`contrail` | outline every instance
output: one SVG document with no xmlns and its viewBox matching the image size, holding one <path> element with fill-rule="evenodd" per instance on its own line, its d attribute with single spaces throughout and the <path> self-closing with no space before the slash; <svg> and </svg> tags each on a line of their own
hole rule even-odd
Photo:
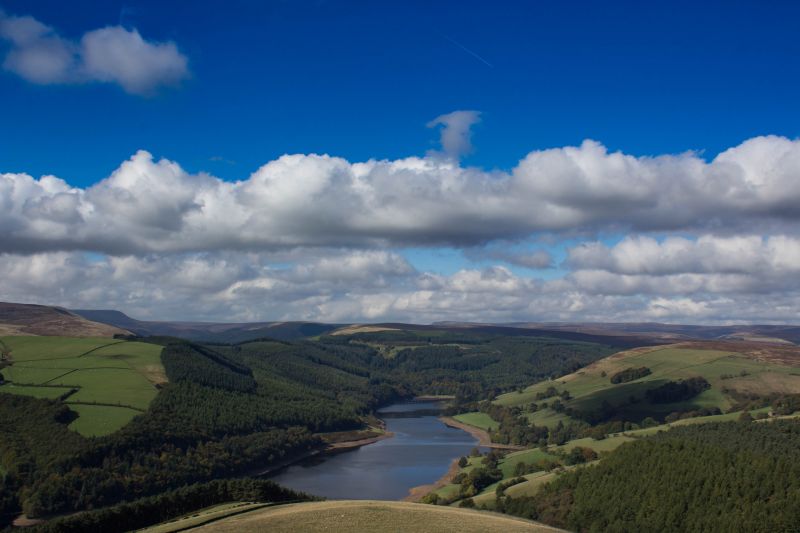
<svg viewBox="0 0 800 533">
<path fill-rule="evenodd" d="M 494 68 L 493 64 L 490 63 L 482 57 L 473 51 L 469 49 L 457 41 L 445 35 L 442 36 L 453 44 L 469 54 L 489 67 Z"/>
</svg>

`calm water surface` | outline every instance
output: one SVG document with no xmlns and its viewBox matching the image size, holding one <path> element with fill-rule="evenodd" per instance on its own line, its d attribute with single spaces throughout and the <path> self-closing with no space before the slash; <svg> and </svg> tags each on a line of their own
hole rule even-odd
<svg viewBox="0 0 800 533">
<path fill-rule="evenodd" d="M 349 451 L 314 459 L 288 467 L 270 479 L 290 488 L 334 499 L 371 499 L 396 500 L 404 498 L 411 488 L 434 482 L 444 475 L 455 458 L 468 454 L 478 441 L 465 431 L 447 427 L 433 413 L 442 406 L 435 402 L 413 402 L 393 405 L 379 411 L 379 416 L 386 421 L 387 430 L 394 433 L 394 437 Z"/>
</svg>

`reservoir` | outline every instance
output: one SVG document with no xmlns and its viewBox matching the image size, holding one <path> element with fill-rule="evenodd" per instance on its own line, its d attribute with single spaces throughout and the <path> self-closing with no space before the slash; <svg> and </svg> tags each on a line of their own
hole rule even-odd
<svg viewBox="0 0 800 533">
<path fill-rule="evenodd" d="M 333 499 L 366 499 L 399 500 L 404 498 L 412 487 L 433 483 L 445 474 L 453 460 L 468 454 L 478 443 L 477 439 L 462 430 L 448 427 L 436 417 L 442 406 L 439 402 L 409 402 L 392 405 L 378 411 L 378 416 L 386 421 L 386 430 L 394 433 L 394 437 L 348 451 L 311 459 L 288 467 L 269 479 L 290 488 Z"/>
</svg>

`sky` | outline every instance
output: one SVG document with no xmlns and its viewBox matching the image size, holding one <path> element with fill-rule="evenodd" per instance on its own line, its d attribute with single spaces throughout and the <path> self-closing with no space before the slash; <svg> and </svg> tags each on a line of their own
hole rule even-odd
<svg viewBox="0 0 800 533">
<path fill-rule="evenodd" d="M 800 4 L 793 2 L 365 2 L 313 1 L 148 2 L 0 0 L 0 300 L 120 310 L 140 319 L 237 321 L 310 320 L 333 322 L 542 321 L 648 321 L 694 323 L 798 323 L 800 293 Z"/>
</svg>

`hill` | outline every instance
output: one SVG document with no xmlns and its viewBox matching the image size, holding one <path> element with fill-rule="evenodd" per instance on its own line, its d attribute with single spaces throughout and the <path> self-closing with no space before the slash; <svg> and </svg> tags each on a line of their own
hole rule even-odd
<svg viewBox="0 0 800 533">
<path fill-rule="evenodd" d="M 623 348 L 663 344 L 670 342 L 653 336 L 620 333 L 616 332 L 590 332 L 574 331 L 570 329 L 520 327 L 504 325 L 446 322 L 429 325 L 398 323 L 383 323 L 348 325 L 335 330 L 330 334 L 335 335 L 382 334 L 387 338 L 398 338 L 404 335 L 425 338 L 427 332 L 434 336 L 446 333 L 452 336 L 515 337 L 543 337 L 567 341 L 597 343 Z"/>
<path fill-rule="evenodd" d="M 104 323 L 96 322 L 59 307 L 40 305 L 0 302 L 0 335 L 30 335 L 84 337 L 112 337 L 117 334 L 130 334 L 126 329 Z"/>
<path fill-rule="evenodd" d="M 321 335 L 341 327 L 341 324 L 325 324 L 299 321 L 277 322 L 232 323 L 216 322 L 149 321 L 141 321 L 115 310 L 88 310 L 82 309 L 71 311 L 86 319 L 125 329 L 139 336 L 164 336 L 177 337 L 195 341 L 230 343 L 244 342 L 261 338 L 269 338 L 279 340 L 293 340 Z"/>
<path fill-rule="evenodd" d="M 800 452 L 797 443 L 800 436 L 800 422 L 788 420 L 778 420 L 767 423 L 747 421 L 693 425 L 677 428 L 625 444 L 597 463 L 563 473 L 534 493 L 526 495 L 512 494 L 496 499 L 495 506 L 510 513 L 539 520 L 575 531 L 658 531 L 679 533 L 687 531 L 724 532 L 759 532 L 796 531 L 800 516 Z"/>
<path fill-rule="evenodd" d="M 691 339 L 710 340 L 750 340 L 770 343 L 791 344 L 800 342 L 800 327 L 793 325 L 747 325 L 717 326 L 651 323 L 511 323 L 507 326 L 540 330 L 554 330 L 578 332 L 597 335 L 625 335 L 640 336 L 674 342 Z"/>
<path fill-rule="evenodd" d="M 559 530 L 538 523 L 497 514 L 464 509 L 401 502 L 365 501 L 334 501 L 291 504 L 264 508 L 221 519 L 195 529 L 199 532 L 213 531 L 222 532 L 247 531 L 258 532 L 305 532 L 352 533 L 380 531 L 404 531 L 418 533 L 460 532 L 465 533 L 550 532 Z"/>
<path fill-rule="evenodd" d="M 778 394 L 800 394 L 800 347 L 771 345 L 761 343 L 721 341 L 710 342 L 694 341 L 664 346 L 641 348 L 620 352 L 556 380 L 542 381 L 521 391 L 504 394 L 495 401 L 497 405 L 521 408 L 530 422 L 551 427 L 559 422 L 566 423 L 572 420 L 582 420 L 593 424 L 610 420 L 619 420 L 639 423 L 649 417 L 661 422 L 673 413 L 688 413 L 705 409 L 727 411 L 741 403 Z M 699 390 L 677 390 L 694 378 L 702 378 L 706 383 L 698 383 Z"/>
</svg>

